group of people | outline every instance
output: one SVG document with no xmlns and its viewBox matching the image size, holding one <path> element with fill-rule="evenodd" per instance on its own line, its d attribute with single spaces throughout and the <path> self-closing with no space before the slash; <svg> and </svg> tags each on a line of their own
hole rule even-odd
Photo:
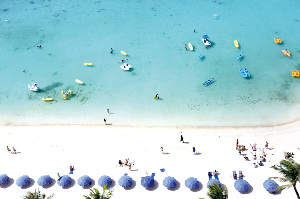
<svg viewBox="0 0 300 199">
<path fill-rule="evenodd" d="M 263 162 L 267 161 L 266 160 L 266 155 L 267 155 L 264 150 L 264 148 L 259 148 L 261 152 L 261 155 L 259 157 L 259 162 L 254 162 L 253 164 L 255 168 L 259 165 L 259 166 L 263 166 Z M 253 160 L 256 161 L 258 159 L 256 154 L 257 148 L 257 144 L 255 143 L 254 145 L 250 144 L 250 145 L 252 149 Z M 236 145 L 236 149 L 237 151 L 238 149 L 240 156 L 242 151 L 246 151 L 247 150 L 245 146 L 243 145 L 239 145 L 239 142 L 237 138 Z M 247 157 L 248 156 L 244 154 L 243 156 L 245 160 L 245 161 L 249 161 L 251 160 Z M 266 140 L 265 148 L 269 149 L 269 144 Z"/>
<path fill-rule="evenodd" d="M 122 166 L 123 168 L 123 165 L 130 167 L 129 168 L 130 171 L 132 166 L 130 162 L 129 164 L 129 158 L 127 159 L 125 159 L 124 164 L 120 159 L 119 162 L 119 166 Z"/>
<path fill-rule="evenodd" d="M 8 146 L 7 145 L 7 149 L 9 153 L 17 154 L 16 150 L 13 146 L 12 149 L 13 151 L 10 150 Z"/>
</svg>

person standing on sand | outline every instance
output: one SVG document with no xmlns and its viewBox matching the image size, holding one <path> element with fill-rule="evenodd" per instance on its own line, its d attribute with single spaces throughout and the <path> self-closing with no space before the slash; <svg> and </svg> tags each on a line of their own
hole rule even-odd
<svg viewBox="0 0 300 199">
<path fill-rule="evenodd" d="M 161 153 L 164 154 L 163 147 L 159 148 L 161 149 Z"/>
<path fill-rule="evenodd" d="M 269 144 L 266 140 L 265 148 L 268 149 L 268 146 Z"/>
<path fill-rule="evenodd" d="M 107 113 L 109 114 L 109 109 L 107 109 Z"/>
<path fill-rule="evenodd" d="M 106 126 L 106 118 L 104 118 L 104 122 Z"/>
<path fill-rule="evenodd" d="M 239 139 L 236 139 L 235 151 L 236 150 L 238 150 L 239 146 Z"/>
<path fill-rule="evenodd" d="M 196 152 L 195 150 L 195 147 L 193 147 L 193 152 L 194 156 Z"/>
<path fill-rule="evenodd" d="M 183 137 L 181 133 L 181 139 L 180 140 L 181 142 L 184 143 Z M 181 132 L 182 133 L 182 132 Z"/>
</svg>

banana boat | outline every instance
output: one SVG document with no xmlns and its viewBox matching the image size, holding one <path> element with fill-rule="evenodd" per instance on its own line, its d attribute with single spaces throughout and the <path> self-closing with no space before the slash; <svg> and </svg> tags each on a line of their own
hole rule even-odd
<svg viewBox="0 0 300 199">
<path fill-rule="evenodd" d="M 127 55 L 127 53 L 123 51 L 119 51 L 124 55 Z"/>
<path fill-rule="evenodd" d="M 239 44 L 237 40 L 235 40 L 234 43 L 237 48 L 239 48 Z"/>
<path fill-rule="evenodd" d="M 52 101 L 54 99 L 52 98 L 44 98 L 41 100 L 46 101 Z"/>
</svg>

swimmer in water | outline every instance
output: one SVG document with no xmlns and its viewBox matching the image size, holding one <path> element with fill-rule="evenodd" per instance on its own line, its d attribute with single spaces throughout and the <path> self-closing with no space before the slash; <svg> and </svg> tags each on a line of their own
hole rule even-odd
<svg viewBox="0 0 300 199">
<path fill-rule="evenodd" d="M 192 31 L 195 32 L 195 29 Z"/>
<path fill-rule="evenodd" d="M 26 69 L 24 69 L 23 71 L 24 73 Z"/>
<path fill-rule="evenodd" d="M 110 52 L 112 55 L 113 50 L 111 47 L 111 52 Z"/>
<path fill-rule="evenodd" d="M 40 46 L 36 46 L 39 48 L 41 48 L 41 45 L 38 45 Z"/>
<path fill-rule="evenodd" d="M 217 15 L 214 15 L 215 18 L 217 18 Z"/>
</svg>

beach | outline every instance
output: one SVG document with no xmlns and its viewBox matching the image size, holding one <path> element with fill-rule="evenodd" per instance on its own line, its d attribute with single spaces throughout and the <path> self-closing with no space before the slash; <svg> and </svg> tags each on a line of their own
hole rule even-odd
<svg viewBox="0 0 300 199">
<path fill-rule="evenodd" d="M 18 198 L 28 192 L 38 188 L 37 181 L 41 175 L 51 175 L 52 181 L 48 188 L 39 187 L 42 192 L 48 195 L 54 193 L 56 198 L 83 198 L 82 195 L 88 195 L 88 189 L 81 188 L 76 182 L 81 175 L 89 175 L 92 179 L 92 183 L 88 188 L 102 188 L 98 186 L 98 180 L 103 174 L 111 177 L 113 181 L 111 187 L 115 192 L 113 198 L 165 198 L 187 198 L 191 199 L 206 198 L 208 176 L 208 172 L 216 170 L 220 173 L 219 178 L 221 183 L 227 186 L 229 193 L 229 198 L 296 198 L 293 188 L 287 189 L 278 194 L 269 194 L 263 187 L 263 183 L 268 177 L 279 176 L 277 172 L 269 167 L 284 159 L 284 151 L 295 153 L 294 160 L 299 162 L 300 157 L 298 153 L 300 122 L 296 122 L 285 125 L 271 127 L 227 128 L 172 128 L 116 127 L 112 125 L 51 125 L 29 126 L 0 126 L 0 142 L 1 148 L 0 153 L 3 160 L 0 166 L 1 174 L 6 174 L 11 178 L 6 187 L 0 189 L 1 198 Z M 265 149 L 267 155 L 265 165 L 253 168 L 250 144 L 257 143 L 258 148 L 263 148 L 267 140 L 271 150 Z M 234 189 L 233 170 L 237 171 L 242 170 L 250 186 L 249 190 L 243 194 Z M 141 177 L 155 173 L 155 183 L 153 189 L 147 190 L 141 186 Z M 63 188 L 57 185 L 57 172 L 61 175 L 69 175 L 72 179 L 70 186 Z M 130 188 L 125 189 L 118 185 L 118 179 L 126 173 L 134 180 Z M 185 180 L 190 177 L 195 177 L 201 182 L 198 189 L 192 191 L 185 187 Z M 236 139 L 239 139 L 240 144 L 249 149 L 246 153 L 251 161 L 245 161 L 243 157 L 239 155 L 235 148 Z M 177 183 L 175 189 L 169 190 L 163 186 L 163 179 L 168 176 L 176 177 Z M 30 184 L 25 188 L 18 188 L 15 181 L 22 175 L 28 175 L 31 179 Z M 126 167 L 117 167 L 118 160 L 128 159 L 136 161 L 131 171 Z M 18 153 L 12 155 L 6 150 L 6 146 L 15 147 Z M 69 174 L 69 165 L 75 166 L 74 174 Z M 180 143 L 180 131 L 182 133 L 185 143 Z M 193 155 L 192 147 L 196 148 L 197 155 Z M 160 152 L 160 147 L 164 148 L 165 155 Z M 283 184 L 276 180 L 279 185 Z M 164 168 L 164 172 L 159 171 Z"/>
</svg>

